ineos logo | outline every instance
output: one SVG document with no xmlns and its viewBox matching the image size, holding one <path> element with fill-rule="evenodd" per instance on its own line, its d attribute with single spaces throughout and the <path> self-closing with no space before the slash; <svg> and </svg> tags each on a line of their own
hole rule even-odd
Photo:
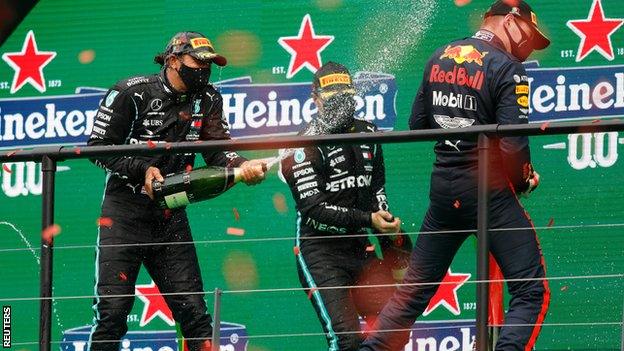
<svg viewBox="0 0 624 351">
<path fill-rule="evenodd" d="M 150 108 L 154 111 L 159 111 L 162 107 L 163 103 L 162 100 L 157 98 L 158 99 L 153 99 L 150 104 Z"/>
</svg>

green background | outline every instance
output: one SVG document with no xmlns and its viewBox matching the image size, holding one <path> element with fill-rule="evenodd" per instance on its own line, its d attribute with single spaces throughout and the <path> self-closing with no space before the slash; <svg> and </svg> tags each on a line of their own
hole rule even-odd
<svg viewBox="0 0 624 351">
<path fill-rule="evenodd" d="M 334 41 L 322 53 L 323 62 L 332 60 L 344 63 L 353 71 L 379 71 L 395 75 L 398 87 L 396 129 L 405 131 L 411 103 L 427 59 L 433 49 L 453 39 L 467 36 L 476 30 L 489 1 L 473 1 L 462 7 L 451 1 L 370 1 L 327 0 L 305 1 L 126 1 L 122 2 L 43 0 L 38 4 L 1 48 L 0 53 L 20 51 L 27 32 L 34 29 L 39 50 L 58 52 L 56 57 L 44 70 L 46 80 L 62 80 L 61 87 L 47 89 L 45 95 L 73 94 L 76 86 L 107 87 L 127 76 L 156 72 L 158 67 L 150 62 L 177 30 L 198 30 L 206 34 L 231 63 L 225 69 L 213 71 L 213 81 L 250 75 L 255 83 L 311 82 L 312 73 L 304 69 L 288 81 L 284 74 L 272 74 L 273 67 L 287 66 L 291 56 L 277 43 L 279 37 L 296 35 L 304 15 L 310 13 L 317 35 L 335 35 Z M 624 273 L 624 237 L 619 223 L 624 223 L 623 161 L 609 168 L 589 168 L 579 171 L 570 168 L 565 150 L 544 150 L 543 145 L 568 141 L 564 136 L 532 137 L 533 163 L 543 177 L 539 190 L 523 202 L 537 227 L 545 227 L 552 221 L 555 227 L 538 229 L 550 278 Z M 293 252 L 295 217 L 291 195 L 273 171 L 264 184 L 254 187 L 239 185 L 221 197 L 188 208 L 206 289 L 240 290 L 299 287 Z M 62 162 L 71 169 L 57 174 L 55 220 L 61 227 L 54 258 L 54 295 L 59 296 L 89 296 L 93 295 L 94 246 L 105 174 L 85 160 Z M 545 323 L 562 324 L 544 327 L 536 347 L 540 350 L 617 350 L 621 344 L 624 282 L 622 278 L 586 279 L 551 279 L 552 301 Z M 32 195 L 9 198 L 0 192 L 0 294 L 0 299 L 39 296 L 38 266 L 32 251 L 6 251 L 13 248 L 25 248 L 24 242 L 8 223 L 19 229 L 32 244 L 39 245 L 41 196 Z M 297 292 L 224 293 L 221 319 L 246 325 L 249 335 L 314 333 L 322 331 L 305 293 Z M 431 143 L 385 145 L 388 193 L 392 210 L 405 221 L 404 230 L 417 232 L 428 203 L 428 184 L 432 160 Z M 586 19 L 592 2 L 588 0 L 577 0 L 562 6 L 560 1 L 532 1 L 546 32 L 554 39 L 550 48 L 533 56 L 544 67 L 582 67 L 623 64 L 624 58 L 616 49 L 624 47 L 624 28 L 611 35 L 616 57 L 612 62 L 595 52 L 579 63 L 561 54 L 566 50 L 577 51 L 580 38 L 565 25 L 569 19 Z M 58 300 L 54 305 L 53 341 L 59 341 L 64 330 L 92 322 L 91 297 Z M 13 343 L 33 342 L 38 339 L 38 301 L 13 301 L 4 303 L 13 306 Z M 248 350 L 323 350 L 324 338 L 319 336 L 251 339 Z M 458 317 L 441 307 L 422 320 L 474 319 L 474 310 L 465 310 L 464 303 L 475 302 L 474 284 L 466 284 L 457 292 L 462 313 Z M 468 240 L 452 264 L 453 272 L 471 273 L 475 279 L 474 239 Z M 602 0 L 606 17 L 624 18 L 620 0 Z M 42 96 L 29 84 L 15 94 L 0 89 L 0 98 Z M 0 81 L 12 81 L 13 69 L 1 62 Z M 228 226 L 246 229 L 242 238 L 225 235 Z M 168 326 L 158 318 L 147 326 L 151 329 L 162 329 Z M 275 151 L 243 153 L 251 157 L 268 157 Z M 92 50 L 95 59 L 80 62 L 85 50 Z M 144 304 L 136 301 L 132 314 L 140 315 Z M 137 284 L 149 284 L 149 276 L 143 271 Z M 241 239 L 282 238 L 274 241 L 241 241 Z M 16 345 L 14 349 L 35 350 L 35 345 Z M 279 206 L 280 198 L 286 198 L 286 212 Z M 138 329 L 138 321 L 129 321 L 130 329 Z M 63 247 L 74 245 L 88 246 L 72 249 Z M 599 223 L 601 227 L 582 227 Z M 237 221 L 233 209 L 240 213 Z"/>
</svg>

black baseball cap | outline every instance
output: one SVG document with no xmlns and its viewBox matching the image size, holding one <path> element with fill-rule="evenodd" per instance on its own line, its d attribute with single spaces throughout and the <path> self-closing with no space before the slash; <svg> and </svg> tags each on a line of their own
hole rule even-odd
<svg viewBox="0 0 624 351">
<path fill-rule="evenodd" d="M 319 68 L 314 75 L 314 78 L 312 84 L 313 90 L 323 98 L 329 97 L 337 93 L 348 93 L 355 94 L 355 90 L 352 78 L 348 69 L 344 66 L 335 62 L 330 61 Z"/>
<path fill-rule="evenodd" d="M 224 66 L 228 63 L 225 57 L 215 52 L 214 48 L 210 40 L 202 34 L 198 32 L 186 31 L 188 32 L 178 32 L 169 42 L 165 50 L 165 55 L 174 54 L 174 55 L 183 54 L 188 54 L 201 61 L 210 61 L 220 66 Z"/>
<path fill-rule="evenodd" d="M 550 45 L 550 41 L 543 32 L 539 29 L 536 15 L 528 4 L 522 0 L 499 0 L 494 3 L 486 13 L 485 17 L 497 15 L 503 15 L 512 14 L 522 19 L 531 26 L 535 33 L 534 42 L 534 46 L 536 50 L 540 50 L 544 49 Z"/>
</svg>

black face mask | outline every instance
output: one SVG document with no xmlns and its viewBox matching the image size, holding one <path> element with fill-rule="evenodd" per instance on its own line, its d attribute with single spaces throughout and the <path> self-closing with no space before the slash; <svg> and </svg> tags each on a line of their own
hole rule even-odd
<svg viewBox="0 0 624 351">
<path fill-rule="evenodd" d="M 210 66 L 203 68 L 192 68 L 187 66 L 181 62 L 181 65 L 177 72 L 190 93 L 199 91 L 203 89 L 208 85 L 211 73 L 211 68 Z"/>
<path fill-rule="evenodd" d="M 504 27 L 505 32 L 510 42 L 511 46 L 511 54 L 515 57 L 522 62 L 526 61 L 526 60 L 532 52 L 531 47 L 530 39 L 532 38 L 527 34 L 518 23 L 515 23 L 517 27 L 521 34 L 520 42 L 514 42 L 511 36 L 507 27 Z"/>
</svg>

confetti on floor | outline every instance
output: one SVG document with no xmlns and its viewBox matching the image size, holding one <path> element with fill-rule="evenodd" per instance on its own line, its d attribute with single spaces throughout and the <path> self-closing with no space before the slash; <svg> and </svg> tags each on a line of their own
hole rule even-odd
<svg viewBox="0 0 624 351">
<path fill-rule="evenodd" d="M 296 257 L 297 256 L 300 254 L 300 250 L 299 246 L 295 246 L 293 247 L 293 251 Z"/>
<path fill-rule="evenodd" d="M 374 252 L 375 250 L 375 246 L 373 243 L 372 245 L 368 245 L 366 248 L 366 251 L 369 252 Z"/>
<path fill-rule="evenodd" d="M 80 155 L 81 153 L 81 149 L 77 147 L 74 148 L 74 152 L 76 155 Z"/>
<path fill-rule="evenodd" d="M 240 219 L 240 215 L 238 210 L 236 209 L 238 208 L 233 208 L 232 210 L 236 221 L 239 221 Z"/>
<path fill-rule="evenodd" d="M 240 228 L 228 227 L 226 231 L 227 234 L 229 235 L 242 236 L 245 234 L 245 230 Z"/>
<path fill-rule="evenodd" d="M 122 281 L 127 281 L 127 279 L 128 279 L 126 274 L 124 272 L 120 272 L 119 275 L 119 279 Z"/>
<path fill-rule="evenodd" d="M 455 200 L 454 204 L 453 202 L 453 206 L 455 209 L 459 209 L 461 205 L 460 201 L 459 200 Z"/>
<path fill-rule="evenodd" d="M 3 164 L 2 169 L 3 167 L 4 172 L 11 174 L 12 172 L 8 165 L 7 164 Z"/>
<path fill-rule="evenodd" d="M 148 148 L 152 149 L 156 147 L 156 142 L 155 144 L 152 140 L 148 140 L 147 143 Z"/>
<path fill-rule="evenodd" d="M 168 142 L 165 144 L 165 149 L 168 150 L 172 147 L 172 144 Z"/>
<path fill-rule="evenodd" d="M 550 123 L 551 122 L 545 122 L 541 124 L 540 128 L 543 132 L 544 131 L 549 127 Z"/>
<path fill-rule="evenodd" d="M 16 154 L 17 152 L 17 150 L 13 150 L 6 153 L 7 158 L 8 157 L 10 157 Z"/>
<path fill-rule="evenodd" d="M 316 287 L 314 287 L 308 290 L 308 299 L 311 299 L 313 294 L 318 290 Z"/>
<path fill-rule="evenodd" d="M 191 172 L 193 170 L 193 166 L 189 164 L 187 164 L 185 168 L 186 173 L 187 172 Z"/>
</svg>

